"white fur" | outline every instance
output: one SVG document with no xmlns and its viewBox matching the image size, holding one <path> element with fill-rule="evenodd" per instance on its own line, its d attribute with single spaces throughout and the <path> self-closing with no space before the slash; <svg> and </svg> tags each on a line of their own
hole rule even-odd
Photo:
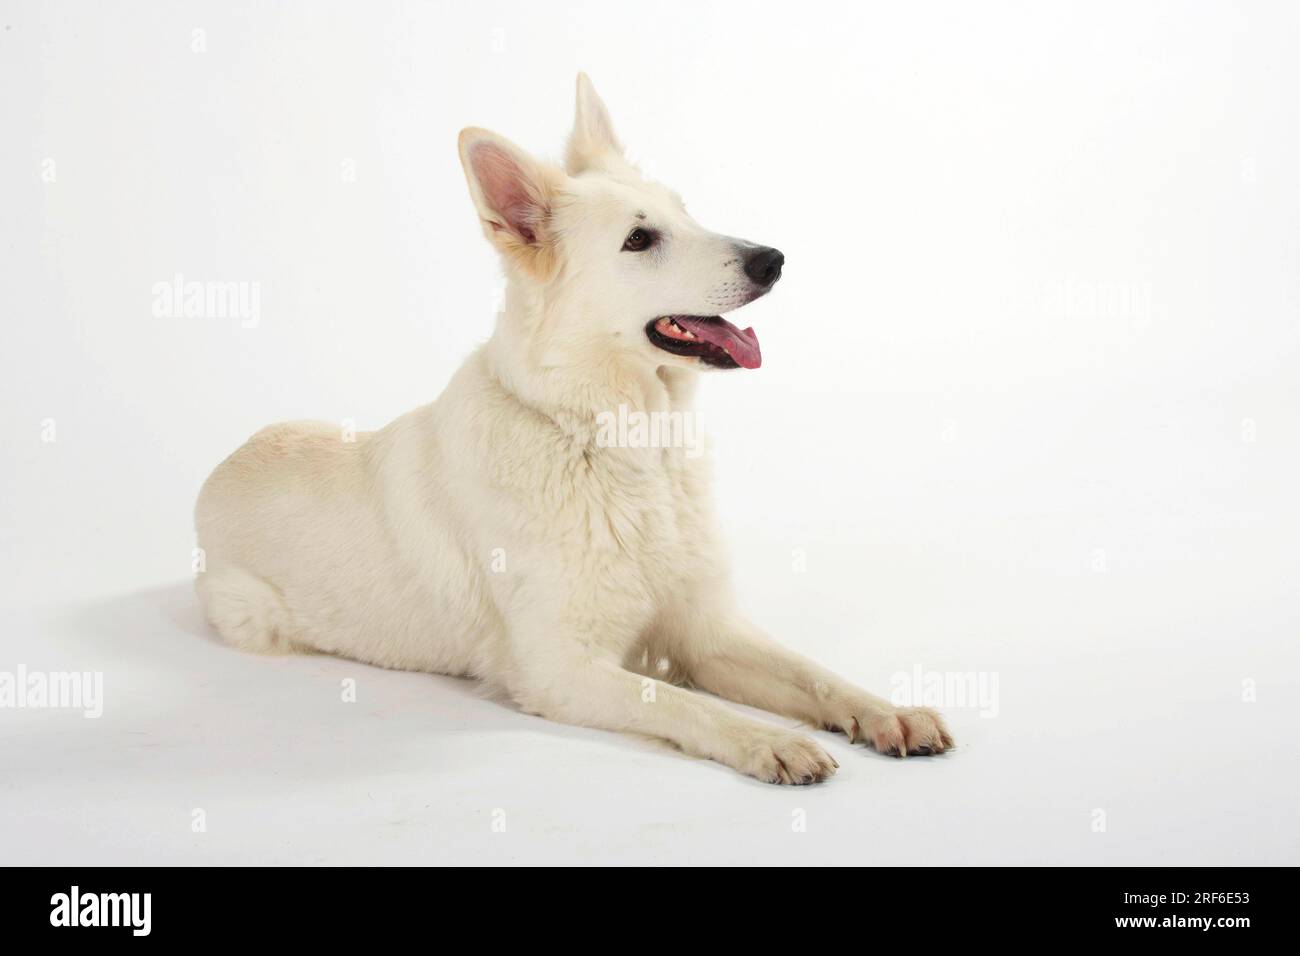
<svg viewBox="0 0 1300 956">
<path fill-rule="evenodd" d="M 707 463 L 681 448 L 608 448 L 597 442 L 597 416 L 623 405 L 640 412 L 689 410 L 700 360 L 662 352 L 646 338 L 645 323 L 663 314 L 717 314 L 752 298 L 737 252 L 753 246 L 705 231 L 688 216 L 675 194 L 641 177 L 622 157 L 607 112 L 584 75 L 579 77 L 577 118 L 563 170 L 538 162 L 501 137 L 478 129 L 461 133 L 461 156 L 484 233 L 502 253 L 508 280 L 506 302 L 492 338 L 466 361 L 437 400 L 351 442 L 333 425 L 293 422 L 263 429 L 215 469 L 199 496 L 195 525 L 208 564 L 197 585 L 210 622 L 235 646 L 268 653 L 306 647 L 384 666 L 474 677 L 497 686 L 525 709 L 556 720 L 649 735 L 773 783 L 823 780 L 838 765 L 808 736 L 743 716 L 682 684 L 848 733 L 885 753 L 943 752 L 952 742 L 933 711 L 895 708 L 771 642 L 736 611 L 711 513 Z M 664 239 L 651 254 L 621 251 L 630 224 L 644 221 L 662 231 Z"/>
</svg>

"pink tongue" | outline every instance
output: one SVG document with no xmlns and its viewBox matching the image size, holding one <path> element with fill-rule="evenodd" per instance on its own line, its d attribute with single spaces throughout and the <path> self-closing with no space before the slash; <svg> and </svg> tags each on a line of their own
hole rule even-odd
<svg viewBox="0 0 1300 956">
<path fill-rule="evenodd" d="M 721 317 L 714 317 L 704 320 L 687 316 L 674 316 L 674 321 L 682 328 L 694 333 L 698 338 L 722 349 L 741 367 L 753 369 L 761 366 L 761 356 L 758 340 L 752 328 L 741 330 Z"/>
</svg>

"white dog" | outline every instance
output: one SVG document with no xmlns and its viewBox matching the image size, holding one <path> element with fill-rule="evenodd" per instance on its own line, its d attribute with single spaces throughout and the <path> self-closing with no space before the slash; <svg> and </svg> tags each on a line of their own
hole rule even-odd
<svg viewBox="0 0 1300 956">
<path fill-rule="evenodd" d="M 209 620 L 231 644 L 261 653 L 311 649 L 390 667 L 478 678 L 502 689 L 525 710 L 554 720 L 652 736 L 774 784 L 822 781 L 839 765 L 807 735 L 746 717 L 682 684 L 840 732 L 891 755 L 942 753 L 954 744 L 937 713 L 896 707 L 775 644 L 737 612 L 714 527 L 705 463 L 682 447 L 617 447 L 598 440 L 601 420 L 622 407 L 644 413 L 686 411 L 702 368 L 759 367 L 758 339 L 718 316 L 768 292 L 781 274 L 782 253 L 702 229 L 670 190 L 646 180 L 624 159 L 604 105 L 585 76 L 578 76 L 576 120 L 563 169 L 537 160 L 499 135 L 474 127 L 459 134 L 460 156 L 483 233 L 502 255 L 508 279 L 505 303 L 491 339 L 466 361 L 437 400 L 349 443 L 333 424 L 291 423 L 266 427 L 215 469 L 198 498 L 195 526 L 208 563 L 197 584 Z"/>
</svg>

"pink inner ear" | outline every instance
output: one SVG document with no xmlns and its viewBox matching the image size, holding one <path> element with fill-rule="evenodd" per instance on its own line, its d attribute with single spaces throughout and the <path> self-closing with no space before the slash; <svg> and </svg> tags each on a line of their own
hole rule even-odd
<svg viewBox="0 0 1300 956">
<path fill-rule="evenodd" d="M 536 242 L 534 226 L 541 219 L 541 204 L 529 188 L 526 170 L 505 150 L 492 142 L 480 142 L 470 148 L 469 157 L 472 168 L 487 205 L 503 220 L 505 225 L 528 243 Z"/>
</svg>

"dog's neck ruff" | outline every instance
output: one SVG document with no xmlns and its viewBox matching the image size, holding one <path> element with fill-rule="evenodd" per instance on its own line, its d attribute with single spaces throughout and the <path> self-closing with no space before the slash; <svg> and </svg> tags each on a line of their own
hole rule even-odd
<svg viewBox="0 0 1300 956">
<path fill-rule="evenodd" d="M 548 341 L 545 332 L 559 323 L 548 322 L 547 305 L 540 296 L 511 288 L 507 294 L 507 304 L 498 317 L 496 329 L 484 349 L 488 371 L 505 391 L 527 408 L 550 419 L 566 432 L 588 432 L 601 415 L 624 409 L 635 412 L 684 411 L 690 407 L 698 372 L 665 366 L 654 367 L 625 347 L 599 353 L 600 343 Z"/>
</svg>

